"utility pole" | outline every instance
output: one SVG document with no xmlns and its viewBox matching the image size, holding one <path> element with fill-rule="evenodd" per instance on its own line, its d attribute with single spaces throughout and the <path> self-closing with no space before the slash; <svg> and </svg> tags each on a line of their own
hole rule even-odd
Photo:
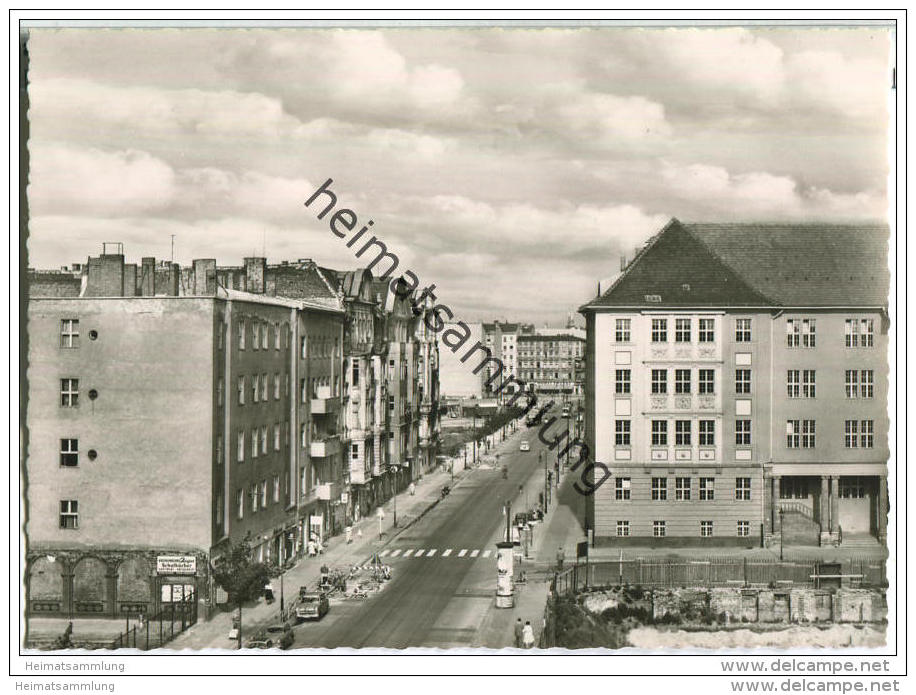
<svg viewBox="0 0 916 695">
<path fill-rule="evenodd" d="M 511 544 L 511 501 L 507 499 L 505 503 L 506 521 L 506 542 Z"/>
</svg>

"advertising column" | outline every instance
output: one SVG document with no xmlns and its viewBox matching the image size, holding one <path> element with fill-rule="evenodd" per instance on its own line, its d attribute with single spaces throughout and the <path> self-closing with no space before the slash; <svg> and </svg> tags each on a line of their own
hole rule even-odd
<svg viewBox="0 0 916 695">
<path fill-rule="evenodd" d="M 513 584 L 514 558 L 514 544 L 511 542 L 501 542 L 497 544 L 497 581 L 496 608 L 512 608 L 514 605 L 514 588 Z"/>
</svg>

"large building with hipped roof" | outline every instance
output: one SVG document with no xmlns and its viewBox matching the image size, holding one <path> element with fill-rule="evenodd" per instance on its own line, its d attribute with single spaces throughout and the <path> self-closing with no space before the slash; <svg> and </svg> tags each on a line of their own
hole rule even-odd
<svg viewBox="0 0 916 695">
<path fill-rule="evenodd" d="M 877 224 L 686 224 L 673 219 L 636 254 L 605 291 L 579 309 L 587 319 L 585 434 L 591 460 L 605 465 L 610 475 L 588 499 L 588 522 L 598 545 L 758 545 L 773 544 L 867 546 L 886 542 L 888 502 L 888 351 L 889 313 L 888 226 Z"/>
</svg>

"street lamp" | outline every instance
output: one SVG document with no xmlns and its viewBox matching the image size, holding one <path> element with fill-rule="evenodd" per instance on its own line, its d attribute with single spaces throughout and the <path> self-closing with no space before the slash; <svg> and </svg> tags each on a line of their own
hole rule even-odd
<svg viewBox="0 0 916 695">
<path fill-rule="evenodd" d="M 396 504 L 398 488 L 398 470 L 397 466 L 393 466 L 392 471 L 394 474 L 394 483 L 393 506 L 393 528 L 397 528 L 397 511 Z"/>
</svg>

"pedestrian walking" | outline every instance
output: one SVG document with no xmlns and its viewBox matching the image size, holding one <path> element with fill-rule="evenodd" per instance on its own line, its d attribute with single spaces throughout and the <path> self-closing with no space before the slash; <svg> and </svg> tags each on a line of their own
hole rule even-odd
<svg viewBox="0 0 916 695">
<path fill-rule="evenodd" d="M 411 482 L 409 486 L 409 495 L 414 496 L 416 491 L 416 487 L 414 483 L 415 482 Z"/>
<path fill-rule="evenodd" d="M 529 649 L 534 646 L 535 640 L 532 625 L 531 627 L 530 621 L 526 621 L 523 628 L 522 637 L 523 645 L 525 649 Z"/>
<path fill-rule="evenodd" d="M 346 543 L 348 544 L 352 543 L 352 526 L 346 526 L 345 531 Z"/>
<path fill-rule="evenodd" d="M 557 555 L 556 555 L 558 571 L 561 571 L 563 568 L 565 557 L 565 553 L 562 546 L 558 547 Z"/>
<path fill-rule="evenodd" d="M 521 618 L 517 618 L 517 621 L 514 627 L 515 641 L 515 648 L 522 648 L 523 638 L 523 633 L 524 627 L 521 621 Z"/>
<path fill-rule="evenodd" d="M 272 585 L 270 581 L 268 580 L 264 587 L 264 591 L 266 602 L 271 605 L 274 601 L 274 594 Z"/>
</svg>

